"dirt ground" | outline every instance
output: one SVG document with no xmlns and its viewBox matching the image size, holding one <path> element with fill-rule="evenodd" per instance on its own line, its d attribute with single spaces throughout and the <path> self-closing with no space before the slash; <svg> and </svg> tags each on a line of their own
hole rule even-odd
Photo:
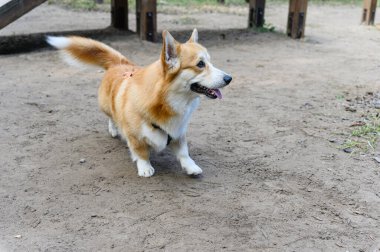
<svg viewBox="0 0 380 252">
<path fill-rule="evenodd" d="M 181 30 L 199 26 L 201 41 L 209 50 L 215 65 L 232 74 L 235 80 L 223 91 L 224 100 L 204 100 L 192 119 L 188 133 L 191 155 L 204 171 L 204 176 L 195 179 L 186 176 L 170 152 L 155 154 L 151 160 L 157 174 L 151 178 L 139 178 L 124 143 L 108 136 L 106 117 L 98 111 L 96 93 L 102 74 L 98 69 L 79 70 L 64 64 L 53 49 L 26 54 L 0 56 L 0 238 L 0 251 L 317 251 L 380 251 L 380 165 L 372 158 L 380 154 L 379 148 L 366 154 L 347 154 L 338 148 L 350 130 L 349 125 L 369 113 L 376 113 L 375 107 L 356 104 L 356 112 L 345 111 L 346 101 L 380 91 L 380 30 L 359 25 L 361 7 L 341 6 L 337 7 L 310 5 L 308 14 L 305 40 L 295 41 L 284 36 L 287 5 L 275 5 L 267 8 L 267 21 L 276 27 L 276 33 L 258 33 L 235 30 L 212 33 L 202 32 L 205 28 L 221 29 L 246 27 L 246 14 L 191 14 L 197 24 L 176 22 L 190 19 L 184 14 L 160 15 L 159 29 Z M 75 28 L 97 28 L 108 25 L 108 13 L 78 13 L 52 6 L 44 5 L 2 31 L 1 35 Z M 139 41 L 135 36 L 110 38 L 104 41 L 122 52 L 136 62 L 146 64 L 158 58 L 161 45 Z M 49 13 L 53 18 L 47 23 L 41 21 L 40 12 Z"/>
</svg>

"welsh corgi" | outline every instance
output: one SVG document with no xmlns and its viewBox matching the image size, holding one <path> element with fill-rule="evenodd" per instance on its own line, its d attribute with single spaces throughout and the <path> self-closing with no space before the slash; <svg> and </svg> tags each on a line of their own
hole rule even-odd
<svg viewBox="0 0 380 252">
<path fill-rule="evenodd" d="M 70 64 L 78 62 L 103 67 L 106 71 L 98 92 L 98 99 L 101 110 L 109 117 L 108 128 L 112 137 L 121 136 L 127 142 L 133 161 L 137 163 L 138 175 L 144 177 L 151 177 L 155 171 L 150 162 L 149 158 L 151 149 L 159 152 L 168 147 L 174 152 L 182 167 L 188 175 L 201 175 L 202 170 L 189 155 L 186 137 L 186 133 L 190 117 L 199 104 L 200 96 L 204 95 L 211 99 L 222 98 L 220 89 L 230 84 L 232 77 L 228 74 L 212 65 L 206 48 L 198 43 L 198 31 L 194 29 L 190 38 L 186 43 L 178 43 L 168 31 L 162 31 L 163 43 L 160 58 L 148 66 L 143 67 L 137 65 L 118 52 L 106 45 L 97 41 L 81 37 L 59 37 L 47 36 L 47 42 L 61 51 Z"/>
</svg>

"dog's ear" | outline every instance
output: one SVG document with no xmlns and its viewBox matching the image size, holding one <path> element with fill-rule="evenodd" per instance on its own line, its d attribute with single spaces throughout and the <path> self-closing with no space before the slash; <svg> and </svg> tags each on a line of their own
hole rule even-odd
<svg viewBox="0 0 380 252">
<path fill-rule="evenodd" d="M 196 28 L 195 27 L 190 38 L 187 42 L 192 43 L 197 43 L 198 41 L 198 32 Z"/>
<path fill-rule="evenodd" d="M 167 30 L 164 30 L 162 34 L 163 38 L 163 45 L 161 59 L 163 63 L 167 66 L 169 70 L 175 69 L 179 67 L 178 50 L 178 43 L 173 37 Z"/>
</svg>

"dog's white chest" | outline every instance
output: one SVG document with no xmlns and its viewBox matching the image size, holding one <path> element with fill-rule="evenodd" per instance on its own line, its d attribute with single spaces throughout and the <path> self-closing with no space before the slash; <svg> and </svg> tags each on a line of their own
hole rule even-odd
<svg viewBox="0 0 380 252">
<path fill-rule="evenodd" d="M 148 125 L 144 123 L 142 126 L 141 131 L 142 138 L 144 138 L 147 143 L 156 151 L 159 152 L 165 149 L 169 142 L 169 137 L 175 140 L 178 139 L 186 133 L 187 128 L 191 115 L 196 108 L 199 104 L 199 98 L 195 98 L 190 104 L 188 102 L 187 106 L 183 106 L 183 112 L 172 118 L 166 124 L 158 126 L 161 128 L 155 128 Z"/>
<path fill-rule="evenodd" d="M 198 107 L 199 103 L 199 97 L 197 97 L 189 103 L 185 104 L 181 104 L 179 101 L 177 104 L 174 104 L 178 106 L 172 106 L 176 108 L 176 111 L 180 111 L 179 115 L 178 115 L 174 117 L 168 122 L 164 125 L 162 125 L 162 129 L 170 135 L 173 139 L 177 139 L 184 135 L 186 133 L 188 124 L 191 116 L 195 109 Z"/>
</svg>

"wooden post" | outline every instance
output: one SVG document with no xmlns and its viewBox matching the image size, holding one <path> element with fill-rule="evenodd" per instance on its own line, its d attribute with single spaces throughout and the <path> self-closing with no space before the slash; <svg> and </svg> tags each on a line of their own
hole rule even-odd
<svg viewBox="0 0 380 252">
<path fill-rule="evenodd" d="M 20 17 L 34 8 L 46 1 L 47 0 L 12 0 L 10 1 L 4 1 L 7 2 L 3 5 L 0 5 L 0 29 L 6 26 Z"/>
<path fill-rule="evenodd" d="M 264 17 L 265 11 L 265 0 L 249 0 L 249 12 L 248 27 L 261 27 L 264 25 L 265 21 Z"/>
<path fill-rule="evenodd" d="M 147 40 L 153 42 L 157 41 L 157 1 L 155 0 L 136 0 L 136 30 L 142 40 Z"/>
<path fill-rule="evenodd" d="M 115 28 L 123 30 L 128 30 L 128 0 L 112 0 L 111 3 L 111 25 Z"/>
<path fill-rule="evenodd" d="M 287 35 L 295 39 L 298 39 L 304 37 L 305 25 L 307 9 L 307 0 L 290 0 L 289 3 L 289 9 L 287 27 Z"/>
<path fill-rule="evenodd" d="M 375 20 L 375 16 L 377 3 L 377 0 L 364 0 L 363 3 L 363 10 L 362 19 L 362 23 L 368 25 L 373 25 Z"/>
</svg>

